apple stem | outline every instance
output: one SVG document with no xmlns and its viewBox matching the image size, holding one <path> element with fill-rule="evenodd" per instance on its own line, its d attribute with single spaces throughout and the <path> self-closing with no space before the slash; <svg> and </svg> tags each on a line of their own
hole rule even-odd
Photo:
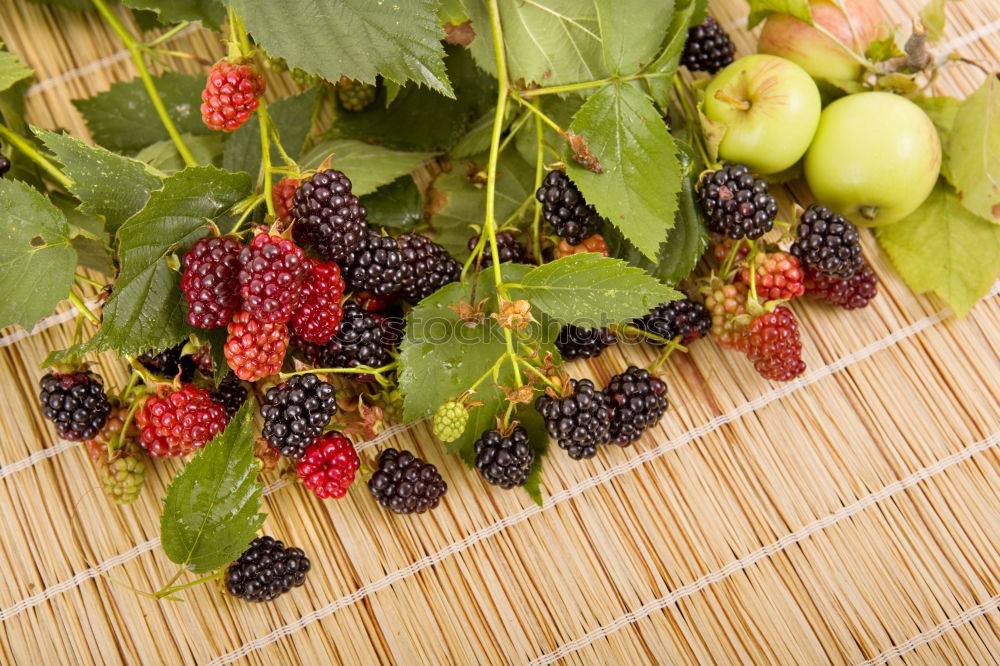
<svg viewBox="0 0 1000 666">
<path fill-rule="evenodd" d="M 714 96 L 721 101 L 738 110 L 746 111 L 751 108 L 751 103 L 748 101 L 735 98 L 729 95 L 720 89 L 716 91 Z"/>
<path fill-rule="evenodd" d="M 876 219 L 879 209 L 877 206 L 869 205 L 865 205 L 860 207 L 859 211 L 862 216 L 863 217 L 868 220 L 872 220 Z"/>
</svg>

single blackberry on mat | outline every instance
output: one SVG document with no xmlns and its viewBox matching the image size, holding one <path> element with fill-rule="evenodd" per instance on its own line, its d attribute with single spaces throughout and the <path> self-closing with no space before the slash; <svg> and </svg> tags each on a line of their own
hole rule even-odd
<svg viewBox="0 0 1000 666">
<path fill-rule="evenodd" d="M 639 329 L 670 340 L 680 336 L 682 344 L 687 344 L 707 334 L 712 329 L 712 314 L 703 304 L 687 299 L 681 299 L 660 304 L 642 318 L 635 321 L 634 325 Z M 665 346 L 665 343 L 647 338 L 646 342 L 655 346 Z"/>
<path fill-rule="evenodd" d="M 403 263 L 409 268 L 402 284 L 401 295 L 406 301 L 417 302 L 435 292 L 442 287 L 460 278 L 462 267 L 444 248 L 425 236 L 415 233 L 409 233 L 399 236 L 398 241 Z"/>
<path fill-rule="evenodd" d="M 518 424 L 507 437 L 494 429 L 485 432 L 475 443 L 476 467 L 487 482 L 505 489 L 524 485 L 528 479 L 534 455 L 529 443 L 528 432 Z"/>
<path fill-rule="evenodd" d="M 353 482 L 360 463 L 355 446 L 338 431 L 330 431 L 317 438 L 307 447 L 303 456 L 296 466 L 296 473 L 303 481 L 304 485 L 322 499 L 332 498 L 337 499 L 343 497 Z"/>
<path fill-rule="evenodd" d="M 515 232 L 508 230 L 496 232 L 497 249 L 500 263 L 528 263 L 528 250 L 526 246 L 517 240 Z M 484 247 L 480 263 L 482 269 L 493 265 L 492 251 L 487 241 Z M 468 246 L 470 251 L 474 250 L 481 236 L 476 235 L 469 239 Z"/>
<path fill-rule="evenodd" d="M 347 285 L 355 291 L 366 291 L 376 296 L 390 296 L 399 292 L 406 281 L 412 277 L 411 267 L 404 262 L 402 248 L 397 240 L 389 236 L 383 236 L 373 231 L 369 231 L 362 240 L 355 245 L 346 261 L 344 276 Z"/>
<path fill-rule="evenodd" d="M 757 239 L 771 229 L 778 210 L 776 201 L 770 193 L 766 182 L 753 176 L 748 166 L 736 163 L 707 174 L 698 187 L 698 196 L 710 230 L 727 236 L 735 240 L 740 238 Z"/>
<path fill-rule="evenodd" d="M 668 405 L 665 395 L 667 387 L 662 381 L 652 375 L 646 370 L 631 365 L 626 371 L 613 377 L 603 392 L 608 397 L 612 411 L 611 420 L 611 441 L 620 446 L 626 446 L 636 440 L 649 428 L 658 422 L 666 410 Z"/>
<path fill-rule="evenodd" d="M 828 276 L 846 278 L 854 274 L 864 262 L 859 233 L 855 225 L 842 216 L 819 204 L 813 204 L 802 213 L 796 232 L 797 238 L 788 251 L 798 259 L 803 267 L 815 267 L 821 273 Z"/>
<path fill-rule="evenodd" d="M 111 406 L 104 389 L 103 380 L 98 374 L 86 370 L 65 374 L 50 372 L 41 378 L 39 399 L 43 416 L 55 424 L 59 436 L 63 439 L 73 441 L 82 441 L 90 439 L 99 433 L 108 420 L 111 410 Z"/>
<path fill-rule="evenodd" d="M 765 378 L 777 381 L 788 381 L 805 372 L 806 366 L 801 357 L 802 347 L 796 319 L 791 310 L 783 306 L 777 306 L 773 312 L 766 312 L 754 318 L 749 324 L 744 334 L 740 346 L 759 373 Z"/>
<path fill-rule="evenodd" d="M 301 549 L 292 547 L 285 547 L 284 543 L 269 536 L 256 538 L 237 560 L 229 565 L 225 574 L 226 588 L 231 595 L 253 602 L 271 601 L 292 588 L 301 586 L 312 564 Z"/>
<path fill-rule="evenodd" d="M 223 379 L 216 390 L 210 393 L 212 400 L 216 403 L 223 406 L 226 413 L 227 419 L 231 419 L 245 402 L 248 396 L 248 391 L 241 383 L 238 378 L 233 372 L 229 372 Z"/>
<path fill-rule="evenodd" d="M 607 328 L 586 328 L 569 325 L 564 325 L 559 331 L 555 344 L 564 360 L 568 360 L 580 358 L 593 358 L 599 356 L 608 347 L 616 343 L 617 339 L 616 335 Z"/>
<path fill-rule="evenodd" d="M 294 239 L 301 245 L 312 248 L 325 259 L 343 265 L 352 250 L 364 237 L 368 228 L 366 218 L 367 212 L 351 191 L 351 181 L 341 172 L 334 169 L 328 169 L 317 173 L 302 182 L 295 193 L 292 215 L 295 221 L 292 231 Z"/>
<path fill-rule="evenodd" d="M 729 36 L 713 17 L 707 17 L 702 23 L 689 29 L 680 62 L 690 71 L 703 71 L 713 74 L 734 61 L 735 45 Z"/>
<path fill-rule="evenodd" d="M 598 445 L 605 444 L 609 441 L 611 423 L 611 405 L 606 394 L 596 390 L 591 379 L 570 379 L 572 393 L 566 397 L 554 398 L 548 395 L 539 396 L 534 405 L 544 419 L 547 431 L 562 449 L 566 450 L 570 457 L 575 460 L 594 457 Z"/>
<path fill-rule="evenodd" d="M 588 204 L 577 187 L 563 171 L 551 171 L 546 176 L 541 187 L 536 191 L 536 197 L 543 207 L 543 216 L 553 227 L 557 236 L 564 239 L 571 245 L 578 245 L 586 239 L 599 231 L 602 219 L 593 206 Z"/>
<path fill-rule="evenodd" d="M 407 451 L 399 451 L 393 448 L 388 448 L 381 452 L 377 461 L 377 469 L 368 482 L 369 490 L 381 506 L 398 514 L 422 513 L 437 506 L 447 490 L 447 486 L 434 465 L 426 462 Z"/>
<path fill-rule="evenodd" d="M 321 435 L 323 430 L 337 410 L 334 386 L 321 380 L 318 375 L 309 374 L 291 376 L 287 381 L 268 390 L 260 409 L 265 422 L 261 434 L 272 446 L 288 457 L 300 459 L 313 440 Z"/>
</svg>

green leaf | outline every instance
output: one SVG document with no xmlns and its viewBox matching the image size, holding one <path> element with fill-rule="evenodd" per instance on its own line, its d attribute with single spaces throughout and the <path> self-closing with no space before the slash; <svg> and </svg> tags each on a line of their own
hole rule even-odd
<svg viewBox="0 0 1000 666">
<path fill-rule="evenodd" d="M 69 190 L 81 202 L 80 209 L 84 212 L 97 214 L 105 217 L 107 232 L 113 236 L 126 220 L 143 208 L 151 191 L 159 187 L 162 181 L 140 162 L 118 155 L 100 147 L 90 146 L 71 136 L 37 129 L 36 133 L 64 167 L 63 172 L 74 181 Z"/>
<path fill-rule="evenodd" d="M 495 116 L 495 106 L 473 123 L 468 131 L 454 146 L 450 152 L 451 158 L 463 158 L 473 156 L 489 150 Z M 508 105 L 504 120 L 503 131 L 508 129 L 513 118 L 515 109 Z"/>
<path fill-rule="evenodd" d="M 772 13 L 776 12 L 790 15 L 812 25 L 812 20 L 808 0 L 748 0 L 750 11 L 748 19 L 748 28 L 752 29 L 754 27 Z"/>
<path fill-rule="evenodd" d="M 174 142 L 170 140 L 162 140 L 144 148 L 135 155 L 135 159 L 144 163 L 166 175 L 171 175 L 187 167 Z M 199 136 L 188 134 L 182 134 L 182 139 L 190 150 L 196 162 L 201 165 L 216 165 L 223 153 L 224 147 L 227 143 L 221 132 L 210 135 Z"/>
<path fill-rule="evenodd" d="M 597 17 L 602 42 L 605 67 L 609 73 L 624 76 L 635 74 L 654 59 L 656 55 L 674 12 L 674 0 L 596 0 Z"/>
<path fill-rule="evenodd" d="M 667 30 L 668 37 L 664 47 L 659 56 L 646 70 L 659 76 L 645 79 L 645 83 L 651 95 L 661 109 L 667 110 L 676 73 L 687 36 L 687 31 L 694 23 L 695 13 L 703 12 L 706 0 L 691 0 L 683 4 L 674 12 Z"/>
<path fill-rule="evenodd" d="M 462 4 L 462 0 L 441 0 L 438 9 L 438 19 L 442 24 L 447 23 L 454 25 L 458 25 L 469 19 L 468 16 Z"/>
<path fill-rule="evenodd" d="M 992 75 L 987 77 L 983 85 L 963 102 L 956 113 L 945 151 L 948 171 L 963 206 L 977 215 L 995 223 L 1000 223 L 1000 80 Z"/>
<path fill-rule="evenodd" d="M 414 228 L 423 218 L 424 205 L 422 196 L 416 184 L 411 176 L 407 175 L 379 188 L 374 192 L 361 197 L 360 202 L 368 210 L 368 220 L 378 226 L 408 231 Z"/>
<path fill-rule="evenodd" d="M 961 101 L 953 97 L 947 96 L 934 96 L 930 97 L 917 97 L 912 100 L 929 116 L 936 128 L 943 144 L 947 145 L 947 141 L 955 122 L 956 116 L 961 105 Z"/>
<path fill-rule="evenodd" d="M 71 239 L 71 245 L 76 252 L 78 265 L 100 273 L 108 277 L 114 277 L 114 267 L 109 250 L 106 245 L 101 241 L 82 236 L 78 236 Z"/>
<path fill-rule="evenodd" d="M 529 300 L 532 305 L 559 322 L 589 328 L 597 328 L 627 322 L 644 315 L 656 305 L 679 298 L 678 292 L 639 269 L 619 259 L 604 257 L 597 253 L 580 253 L 562 258 L 534 268 L 517 283 L 508 285 L 512 298 Z"/>
<path fill-rule="evenodd" d="M 940 180 L 933 192 L 916 211 L 897 223 L 874 229 L 879 241 L 908 285 L 916 292 L 934 291 L 948 302 L 959 316 L 963 316 L 990 289 L 1000 272 L 1000 226 L 975 215 L 962 205 L 954 191 Z"/>
<path fill-rule="evenodd" d="M 70 243 L 70 230 L 65 217 L 45 196 L 24 183 L 3 178 L 0 182 L 0 282 L 3 286 L 4 295 L 0 302 L 0 328 L 16 323 L 29 330 L 39 319 L 50 314 L 61 300 L 67 297 L 77 263 L 77 255 Z"/>
<path fill-rule="evenodd" d="M 121 268 L 112 296 L 104 308 L 104 323 L 86 349 L 99 351 L 114 348 L 121 354 L 135 354 L 147 349 L 161 350 L 183 341 L 194 329 L 187 324 L 179 274 L 168 266 L 165 258 L 172 252 L 181 253 L 207 232 L 207 220 L 219 217 L 252 191 L 252 181 L 245 173 L 233 174 L 212 167 L 191 167 L 164 180 L 162 189 L 153 192 L 146 206 L 119 229 Z"/>
<path fill-rule="evenodd" d="M 927 36 L 930 41 L 938 41 L 942 39 L 946 21 L 945 8 L 945 4 L 946 0 L 930 0 L 920 11 L 920 17 L 927 32 Z"/>
<path fill-rule="evenodd" d="M 16 55 L 6 50 L 0 50 L 0 87 L 0 91 L 5 91 L 20 81 L 33 77 L 34 71 L 22 64 Z M 0 41 L 0 49 L 4 46 L 2 41 Z"/>
<path fill-rule="evenodd" d="M 444 67 L 442 45 L 443 29 L 437 20 L 436 0 L 399 0 L 373 3 L 368 0 L 340 0 L 335 3 L 310 0 L 229 0 L 253 37 L 271 55 L 284 58 L 291 67 L 297 67 L 331 81 L 337 81 L 342 76 L 374 84 L 378 75 L 401 84 L 411 80 L 450 97 L 455 96 Z"/>
<path fill-rule="evenodd" d="M 156 13 L 160 22 L 165 24 L 178 23 L 184 21 L 200 21 L 205 27 L 219 31 L 225 18 L 225 9 L 219 0 L 123 0 L 123 4 L 129 8 L 143 10 L 150 10 Z"/>
<path fill-rule="evenodd" d="M 896 43 L 893 35 L 880 40 L 875 40 L 871 42 L 865 52 L 865 56 L 873 63 L 882 62 L 898 56 L 904 55 Z"/>
<path fill-rule="evenodd" d="M 529 437 L 529 443 L 534 453 L 534 458 L 528 479 L 524 486 L 525 490 L 537 505 L 542 506 L 544 501 L 541 496 L 540 479 L 544 458 L 549 452 L 549 437 L 542 417 L 533 405 L 521 405 L 515 413 L 515 417 L 528 433 Z"/>
<path fill-rule="evenodd" d="M 269 105 L 268 110 L 283 146 L 290 156 L 296 157 L 300 156 L 310 129 L 313 110 L 320 88 L 314 88 L 298 95 L 281 99 Z M 231 172 L 245 172 L 257 177 L 262 165 L 260 127 L 258 114 L 253 114 L 247 122 L 232 134 L 226 143 L 222 163 L 223 168 Z M 276 146 L 272 140 L 271 154 L 274 161 L 278 154 Z"/>
<path fill-rule="evenodd" d="M 266 514 L 261 513 L 263 485 L 257 479 L 259 470 L 254 458 L 254 401 L 247 400 L 223 432 L 216 436 L 175 475 L 167 491 L 161 523 L 161 543 L 167 558 L 195 573 L 205 573 L 221 568 L 236 559 L 254 538 L 266 518 Z"/>
<path fill-rule="evenodd" d="M 84 117 L 95 141 L 106 148 L 116 152 L 134 153 L 153 143 L 170 138 L 152 104 L 140 79 L 136 78 L 131 81 L 115 83 L 106 91 L 89 98 L 71 101 Z M 199 135 L 213 132 L 201 121 L 200 108 L 201 93 L 205 86 L 205 74 L 192 75 L 169 72 L 153 79 L 168 113 L 180 131 Z"/>
<path fill-rule="evenodd" d="M 575 133 L 583 136 L 592 152 L 602 164 L 603 173 L 597 174 L 576 163 L 567 146 L 567 172 L 580 189 L 587 201 L 595 206 L 598 212 L 611 221 L 647 257 L 654 258 L 667 231 L 673 224 L 681 178 L 675 143 L 651 101 L 634 87 L 623 83 L 614 83 L 604 87 L 587 100 L 574 117 L 571 129 Z"/>
<path fill-rule="evenodd" d="M 602 43 L 596 7 L 592 1 L 572 0 L 498 0 L 499 13 L 510 78 L 515 81 L 522 79 L 528 84 L 555 85 L 603 79 L 608 73 L 604 64 Z M 469 48 L 481 68 L 496 76 L 494 48 L 487 0 L 466 0 L 465 5 L 469 13 L 476 36 Z M 645 26 L 636 31 L 643 32 Z"/>
<path fill-rule="evenodd" d="M 369 194 L 384 185 L 391 183 L 414 170 L 433 157 L 434 153 L 424 152 L 410 152 L 395 150 L 355 140 L 343 139 L 321 141 L 301 159 L 304 168 L 316 168 L 327 158 L 332 156 L 331 166 L 342 171 L 349 177 L 352 183 L 352 192 L 358 196 Z"/>
</svg>

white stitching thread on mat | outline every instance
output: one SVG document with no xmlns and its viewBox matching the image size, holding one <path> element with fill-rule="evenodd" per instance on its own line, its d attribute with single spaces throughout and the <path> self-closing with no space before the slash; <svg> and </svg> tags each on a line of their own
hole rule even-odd
<svg viewBox="0 0 1000 666">
<path fill-rule="evenodd" d="M 920 646 L 931 642 L 947 632 L 954 630 L 1000 607 L 1000 594 L 987 601 L 943 622 L 931 629 L 887 650 L 876 657 L 861 664 L 858 666 L 873 666 L 885 663 L 892 659 L 911 652 Z"/>
<path fill-rule="evenodd" d="M 80 445 L 80 442 L 60 440 L 57 444 L 51 447 L 37 451 L 22 459 L 0 468 L 0 479 L 27 468 L 42 460 L 49 458 L 70 449 Z"/>
<path fill-rule="evenodd" d="M 7 335 L 0 338 L 0 348 L 8 346 L 51 327 L 68 321 L 76 317 L 78 309 L 74 306 L 64 312 L 48 316 L 38 321 L 34 327 L 29 331 L 24 329 L 19 329 Z M 84 303 L 90 310 L 100 305 L 97 300 L 92 300 Z"/>
<path fill-rule="evenodd" d="M 639 610 L 631 611 L 575 640 L 565 643 L 554 650 L 531 661 L 529 666 L 540 666 L 549 664 L 610 634 L 706 588 L 796 543 L 901 491 L 911 487 L 976 454 L 994 446 L 1000 441 L 1000 431 L 996 431 L 986 438 L 941 460 L 862 498 L 775 541 L 700 578 L 642 606 Z"/>
</svg>

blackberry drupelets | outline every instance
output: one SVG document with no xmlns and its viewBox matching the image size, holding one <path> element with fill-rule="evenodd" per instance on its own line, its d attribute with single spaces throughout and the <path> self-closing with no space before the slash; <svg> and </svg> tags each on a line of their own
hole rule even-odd
<svg viewBox="0 0 1000 666">
<path fill-rule="evenodd" d="M 368 482 L 369 490 L 381 506 L 398 514 L 422 513 L 437 507 L 447 490 L 447 486 L 434 465 L 426 462 L 407 451 L 399 451 L 393 448 L 388 448 L 381 452 L 377 461 L 377 469 Z"/>
<path fill-rule="evenodd" d="M 519 424 L 513 428 L 509 435 L 502 435 L 497 429 L 486 431 L 475 443 L 476 467 L 487 482 L 508 489 L 525 484 L 529 476 L 534 455 L 530 446 L 528 432 Z"/>
<path fill-rule="evenodd" d="M 797 257 L 803 267 L 815 268 L 821 273 L 828 276 L 846 278 L 854 274 L 864 262 L 859 233 L 855 225 L 842 216 L 821 205 L 813 204 L 802 213 L 796 232 L 798 238 L 790 247 L 790 253 Z"/>
<path fill-rule="evenodd" d="M 292 231 L 294 239 L 302 246 L 311 247 L 325 259 L 343 265 L 355 245 L 361 241 L 368 229 L 366 218 L 367 212 L 351 191 L 351 181 L 341 172 L 334 169 L 329 169 L 315 174 L 301 183 L 295 193 L 292 215 L 295 222 Z"/>
<path fill-rule="evenodd" d="M 680 62 L 690 71 L 703 71 L 713 74 L 734 61 L 735 45 L 729 36 L 713 17 L 707 17 L 702 23 L 689 29 Z"/>
<path fill-rule="evenodd" d="M 712 329 L 712 316 L 708 309 L 700 303 L 685 298 L 660 304 L 644 317 L 634 322 L 636 328 L 669 340 L 680 337 L 682 344 L 687 344 L 707 334 Z M 647 338 L 646 343 L 656 346 L 665 346 L 665 343 Z"/>
<path fill-rule="evenodd" d="M 312 564 L 300 548 L 286 547 L 283 542 L 265 536 L 255 538 L 245 552 L 227 568 L 225 575 L 226 588 L 231 595 L 253 602 L 271 601 L 292 588 L 301 586 Z"/>
<path fill-rule="evenodd" d="M 569 325 L 565 325 L 559 330 L 555 345 L 565 361 L 580 358 L 593 358 L 599 356 L 608 347 L 616 343 L 617 339 L 616 335 L 607 328 L 586 328 Z"/>
<path fill-rule="evenodd" d="M 757 239 L 771 229 L 778 210 L 777 204 L 765 181 L 754 177 L 747 166 L 736 163 L 707 174 L 698 187 L 698 196 L 710 230 L 727 236 L 735 240 L 740 238 Z"/>
<path fill-rule="evenodd" d="M 407 274 L 402 283 L 401 295 L 404 299 L 415 303 L 428 296 L 447 284 L 457 281 L 461 277 L 462 265 L 449 255 L 445 249 L 425 236 L 415 233 L 408 233 L 400 236 L 398 240 L 403 262 L 408 268 Z"/>
<path fill-rule="evenodd" d="M 539 396 L 534 405 L 544 419 L 547 431 L 562 449 L 566 450 L 570 457 L 575 460 L 594 457 L 598 445 L 609 442 L 612 415 L 611 404 L 606 395 L 596 389 L 589 379 L 570 379 L 571 393 L 567 397 L 555 398 L 548 395 Z"/>
<path fill-rule="evenodd" d="M 299 460 L 312 440 L 319 437 L 337 409 L 334 386 L 321 380 L 318 375 L 309 374 L 291 376 L 288 381 L 267 390 L 260 414 L 264 417 L 263 437 L 284 455 Z"/>
<path fill-rule="evenodd" d="M 43 416 L 55 424 L 59 437 L 72 441 L 81 441 L 91 439 L 105 426 L 111 411 L 111 405 L 105 392 L 102 378 L 95 373 L 86 370 L 65 374 L 51 372 L 41 377 L 39 399 Z"/>
<path fill-rule="evenodd" d="M 557 236 L 564 239 L 571 245 L 578 245 L 586 239 L 599 231 L 602 220 L 593 205 L 589 205 L 577 187 L 563 171 L 551 171 L 546 176 L 541 187 L 536 191 L 536 197 L 543 207 L 543 216 L 553 227 Z"/>
<path fill-rule="evenodd" d="M 657 423 L 667 409 L 666 386 L 662 381 L 652 376 L 647 370 L 631 366 L 626 371 L 613 377 L 603 392 L 608 398 L 612 412 L 610 437 L 612 442 L 621 446 L 627 446 L 637 439 L 649 428 Z"/>
</svg>

